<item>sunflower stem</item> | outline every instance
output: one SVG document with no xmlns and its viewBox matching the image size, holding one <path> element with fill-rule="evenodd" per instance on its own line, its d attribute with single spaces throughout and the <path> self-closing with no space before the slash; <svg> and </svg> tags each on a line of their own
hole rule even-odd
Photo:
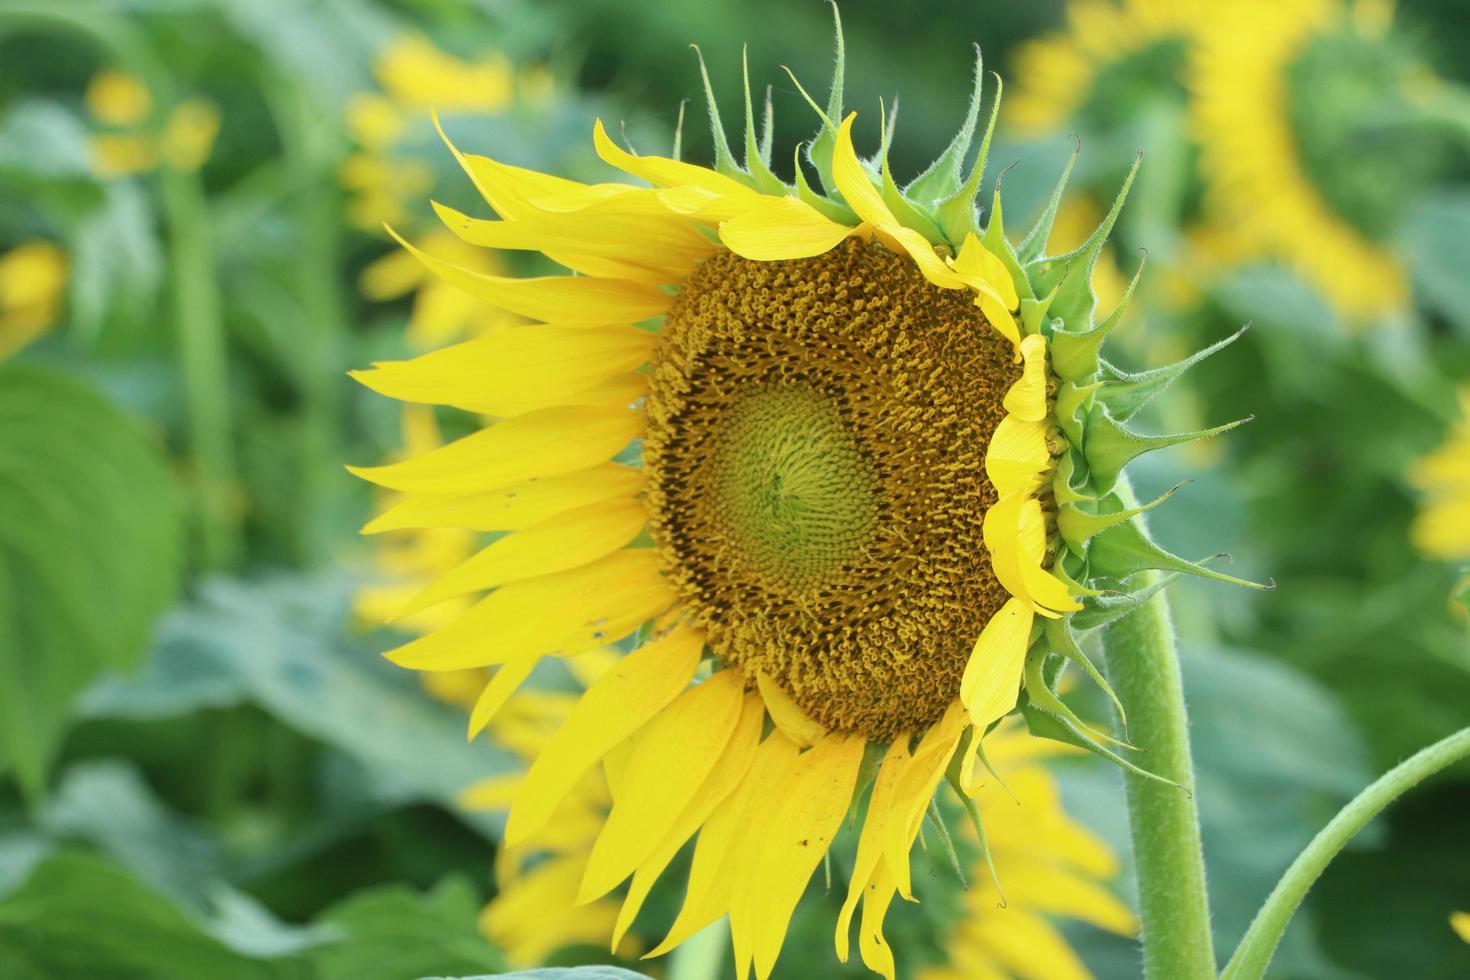
<svg viewBox="0 0 1470 980">
<path fill-rule="evenodd" d="M 1308 845 L 1286 871 L 1257 914 L 1222 975 L 1222 980 L 1257 980 L 1263 976 L 1286 928 L 1308 891 L 1332 860 L 1358 832 L 1391 803 L 1429 776 L 1470 755 L 1470 728 L 1466 728 L 1422 750 L 1382 776 L 1346 805 Z"/>
<path fill-rule="evenodd" d="M 1151 980 L 1202 980 L 1214 977 L 1215 971 L 1205 874 L 1183 689 L 1171 617 L 1165 594 L 1161 591 L 1104 630 L 1107 676 L 1129 714 L 1131 742 L 1139 747 L 1134 761 L 1142 768 L 1179 784 L 1175 787 L 1129 771 L 1124 775 L 1140 911 L 1145 976 Z M 1131 501 L 1131 493 L 1121 486 L 1120 491 Z"/>
<path fill-rule="evenodd" d="M 717 980 L 723 974 L 723 964 L 730 950 L 728 917 L 721 917 L 678 946 L 671 954 L 667 980 Z"/>
</svg>

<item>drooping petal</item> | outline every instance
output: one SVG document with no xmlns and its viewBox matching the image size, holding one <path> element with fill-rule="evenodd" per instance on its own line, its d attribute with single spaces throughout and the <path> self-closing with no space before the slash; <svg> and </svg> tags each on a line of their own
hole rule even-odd
<svg viewBox="0 0 1470 980">
<path fill-rule="evenodd" d="M 426 454 L 398 463 L 374 467 L 349 467 L 349 471 L 375 484 L 397 490 L 443 494 L 462 494 L 533 478 L 561 475 L 608 460 L 642 432 L 640 413 L 620 407 L 569 406 L 545 409 L 510 418 Z"/>
<path fill-rule="evenodd" d="M 1012 597 L 987 622 L 974 646 L 962 677 L 960 697 L 968 712 L 971 724 L 977 729 L 976 744 L 979 733 L 1014 708 L 1020 688 L 1025 658 L 1030 642 L 1034 613 L 1029 602 Z"/>
<path fill-rule="evenodd" d="M 493 678 L 484 688 L 472 708 L 467 735 L 472 739 L 481 732 L 505 703 L 530 675 L 541 658 L 536 655 L 503 664 L 497 669 Z"/>
<path fill-rule="evenodd" d="M 1024 492 L 1014 492 L 1002 498 L 988 510 L 984 518 L 983 537 L 990 554 L 992 567 L 1001 584 L 1014 596 L 1032 602 L 1037 612 L 1055 617 L 1053 610 L 1065 611 L 1080 608 L 1080 604 L 1068 592 L 1064 584 L 1040 567 L 1045 548 L 1044 531 L 1039 502 Z"/>
<path fill-rule="evenodd" d="M 850 875 L 847 895 L 837 920 L 835 935 L 835 946 L 839 960 L 846 962 L 849 954 L 851 922 L 859 900 L 866 900 L 879 876 L 887 874 L 883 867 L 884 830 L 893 805 L 894 793 L 911 758 L 908 735 L 904 735 L 890 743 L 875 779 L 859 839 L 853 869 Z M 886 880 L 891 891 L 891 875 Z"/>
<path fill-rule="evenodd" d="M 676 599 L 657 569 L 657 557 L 650 548 L 619 551 L 587 566 L 506 585 L 475 604 L 463 616 L 435 632 L 384 654 L 397 665 L 422 670 L 447 670 L 506 663 L 529 656 L 571 656 L 620 639 L 669 607 Z"/>
<path fill-rule="evenodd" d="M 884 862 L 900 894 L 909 901 L 913 901 L 910 880 L 909 855 L 927 807 L 968 723 L 968 718 L 961 703 L 954 701 L 940 719 L 925 732 L 894 788 L 892 804 L 884 826 Z"/>
<path fill-rule="evenodd" d="M 708 777 L 733 736 L 744 700 L 744 678 L 738 670 L 724 669 L 680 695 L 635 736 L 633 750 L 620 779 L 611 813 L 591 852 L 578 897 L 579 905 L 603 896 L 630 875 L 660 843 Z"/>
<path fill-rule="evenodd" d="M 750 692 L 746 697 L 735 731 L 714 769 L 659 844 L 635 871 L 613 933 L 612 948 L 616 949 L 632 924 L 654 884 L 681 848 L 709 818 L 717 806 L 736 790 L 749 771 L 759 744 L 764 714 L 763 702 L 759 695 Z"/>
<path fill-rule="evenodd" d="M 567 719 L 533 761 L 508 818 L 504 840 L 513 847 L 535 834 L 590 767 L 660 712 L 687 687 L 697 667 L 703 647 L 703 634 L 681 625 L 621 659 L 583 694 Z"/>
<path fill-rule="evenodd" d="M 1000 497 L 1007 497 L 1019 491 L 1029 493 L 1035 490 L 1051 462 L 1050 452 L 1047 444 L 1047 424 L 1041 421 L 1029 422 L 1008 414 L 996 427 L 986 451 L 985 464 L 986 474 Z"/>
</svg>

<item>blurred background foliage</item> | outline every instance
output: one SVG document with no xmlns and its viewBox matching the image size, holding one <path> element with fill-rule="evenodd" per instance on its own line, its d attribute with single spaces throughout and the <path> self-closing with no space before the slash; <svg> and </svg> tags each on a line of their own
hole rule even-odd
<svg viewBox="0 0 1470 980">
<path fill-rule="evenodd" d="M 771 83 L 778 146 L 808 138 L 815 123 L 783 66 L 819 93 L 831 68 L 831 10 L 815 0 L 633 5 L 605 0 L 0 0 L 0 973 L 8 977 L 411 977 L 606 960 L 587 915 L 533 895 L 497 923 L 480 908 L 525 882 L 496 847 L 495 778 L 515 773 L 523 753 L 513 730 L 467 745 L 454 677 L 428 693 L 374 655 L 391 641 L 365 625 L 422 577 L 470 554 L 471 536 L 358 537 L 381 503 L 341 469 L 464 431 L 465 420 L 406 415 L 348 381 L 347 370 L 437 346 L 493 326 L 498 316 L 429 281 L 380 227 L 448 249 L 426 200 L 475 207 L 427 115 L 435 107 L 460 145 L 508 162 L 603 180 L 587 137 L 599 116 L 641 152 L 667 152 L 685 99 L 684 156 L 711 158 L 692 43 L 702 46 L 726 121 L 741 119 L 740 45 L 748 41 L 751 78 Z M 1172 587 L 1186 660 L 1218 941 L 1228 949 L 1295 850 L 1374 773 L 1470 721 L 1470 659 L 1460 564 L 1470 556 L 1470 509 L 1418 517 L 1435 474 L 1462 466 L 1470 445 L 1451 442 L 1439 471 L 1417 461 L 1446 440 L 1470 375 L 1470 185 L 1469 12 L 1455 0 L 1257 3 L 1077 2 L 846 5 L 850 103 L 870 114 L 899 93 L 894 171 L 916 174 L 944 144 L 965 108 L 976 41 L 1008 86 L 999 151 L 1009 210 L 1029 215 L 1080 142 L 1071 203 L 1055 234 L 1077 234 L 1106 209 L 1139 146 L 1146 163 L 1096 283 L 1115 302 L 1147 254 L 1122 340 L 1127 370 L 1164 362 L 1252 327 L 1151 409 L 1162 431 L 1255 416 L 1226 439 L 1149 458 L 1139 494 L 1163 492 L 1185 472 L 1193 482 L 1154 514 L 1157 537 L 1189 558 L 1230 548 L 1235 572 L 1279 584 L 1268 594 L 1181 582 Z M 1329 870 L 1274 968 L 1293 978 L 1470 976 L 1470 950 L 1448 927 L 1450 912 L 1470 906 L 1470 772 L 1461 767 L 1424 786 Z M 1069 758 L 1054 765 L 1070 811 L 1128 858 L 1116 773 Z M 959 907 L 954 882 L 934 901 L 894 911 L 900 962 L 934 964 Z M 833 976 L 828 895 L 796 921 L 781 975 Z M 1098 977 L 1136 976 L 1135 945 L 1087 925 L 1066 933 Z M 519 255 L 464 260 L 530 271 Z"/>
</svg>

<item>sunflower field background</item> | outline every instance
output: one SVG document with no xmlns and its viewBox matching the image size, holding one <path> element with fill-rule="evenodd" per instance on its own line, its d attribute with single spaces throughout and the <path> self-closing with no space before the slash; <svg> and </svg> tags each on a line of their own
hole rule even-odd
<svg viewBox="0 0 1470 980">
<path fill-rule="evenodd" d="M 0 0 L 0 977 L 419 979 L 608 963 L 654 977 L 705 976 L 689 958 L 638 960 L 659 938 L 636 930 L 608 953 L 616 906 L 574 906 L 559 865 L 588 840 L 573 820 L 539 859 L 499 845 L 509 786 L 597 666 L 532 681 L 536 696 L 469 743 L 463 730 L 481 678 L 438 673 L 427 686 L 378 655 L 444 616 L 443 608 L 374 626 L 477 545 L 462 531 L 358 533 L 388 502 L 343 470 L 469 432 L 467 418 L 399 407 L 350 381 L 346 372 L 478 335 L 505 318 L 434 279 L 382 229 L 453 255 L 428 199 L 479 213 L 429 117 L 433 109 L 460 145 L 522 167 L 605 180 L 588 138 L 596 117 L 638 151 L 711 161 L 696 43 L 728 120 L 741 120 L 741 45 L 749 43 L 749 77 L 772 82 L 777 146 L 810 138 L 815 125 L 784 66 L 816 92 L 832 70 L 832 11 L 817 0 L 632 5 L 594 0 Z M 1134 479 L 1144 500 L 1190 479 L 1153 517 L 1156 537 L 1191 560 L 1228 547 L 1231 573 L 1277 585 L 1264 593 L 1189 580 L 1169 586 L 1181 641 L 1217 946 L 1229 951 L 1288 862 L 1376 774 L 1470 722 L 1470 38 L 1470 9 L 1456 0 L 1088 1 L 843 6 L 850 103 L 897 110 L 893 171 L 917 175 L 965 112 L 976 42 L 1008 100 L 990 158 L 1021 221 L 1042 207 L 1056 172 L 1082 147 L 1054 237 L 1070 246 L 1097 224 L 1140 147 L 1144 166 L 1093 281 L 1105 306 L 1147 265 L 1116 342 L 1128 368 L 1172 361 L 1250 327 L 1146 410 L 1175 431 L 1252 418 L 1226 436 L 1144 457 Z M 966 943 L 989 951 L 998 977 L 1138 977 L 1122 781 L 1112 767 L 1076 754 L 1015 763 L 1046 786 L 1088 845 L 1087 888 L 1031 859 L 1054 825 L 1018 817 L 995 848 L 1010 910 L 936 851 L 914 863 L 933 888 L 889 919 L 901 976 L 966 976 Z M 1269 975 L 1300 980 L 1469 977 L 1470 769 L 1460 764 L 1415 790 L 1334 861 L 1295 921 Z M 815 878 L 776 977 L 870 976 L 833 958 L 828 939 L 835 896 Z M 538 272 L 523 254 L 469 250 L 461 260 L 487 272 Z M 680 896 L 658 888 L 645 913 L 667 926 Z M 1080 685 L 1078 713 L 1106 718 L 1109 706 Z M 588 785 L 578 805 L 606 807 L 606 786 Z"/>
</svg>

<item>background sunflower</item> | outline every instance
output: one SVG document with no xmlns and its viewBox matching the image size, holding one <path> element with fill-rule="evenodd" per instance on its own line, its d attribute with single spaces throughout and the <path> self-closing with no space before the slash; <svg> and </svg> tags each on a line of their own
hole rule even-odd
<svg viewBox="0 0 1470 980">
<path fill-rule="evenodd" d="M 610 141 L 646 156 L 669 154 L 682 110 L 681 158 L 716 164 L 694 42 L 715 81 L 739 78 L 744 41 L 758 111 L 771 79 L 773 148 L 811 139 L 810 108 L 780 66 L 814 83 L 831 72 L 831 14 L 826 4 L 549 2 L 10 0 L 0 13 L 0 975 L 18 976 L 341 978 L 464 977 L 533 966 L 618 962 L 634 971 L 678 916 L 689 855 L 677 855 L 614 955 L 615 902 L 555 912 L 611 798 L 595 770 L 552 837 L 504 847 L 505 794 L 537 744 L 595 675 L 544 663 L 478 741 L 463 735 L 486 674 L 436 674 L 430 691 L 376 655 L 439 625 L 432 609 L 381 632 L 366 621 L 497 540 L 503 530 L 411 529 L 412 513 L 339 469 L 467 435 L 506 403 L 403 411 L 345 378 L 366 363 L 404 360 L 518 323 L 426 274 L 378 228 L 387 217 L 413 245 L 489 276 L 553 274 L 534 254 L 465 246 L 424 202 L 480 217 L 478 200 L 425 113 L 435 107 L 458 143 L 520 168 L 605 181 L 588 133 L 601 117 Z M 1270 594 L 1174 583 L 1218 949 L 1229 949 L 1284 866 L 1331 813 L 1376 772 L 1470 721 L 1463 508 L 1456 501 L 1470 360 L 1470 169 L 1466 9 L 1454 0 L 1297 0 L 1268 4 L 1106 0 L 950 5 L 843 5 L 849 64 L 847 95 L 866 152 L 900 89 L 888 160 L 896 176 L 921 173 L 967 109 L 974 40 L 1005 81 L 1007 105 L 990 151 L 1012 227 L 1027 228 L 1082 140 L 1050 250 L 1074 247 L 1104 216 L 1139 146 L 1145 161 L 1093 278 L 1106 303 L 1146 267 L 1110 349 L 1124 372 L 1177 360 L 1250 324 L 1252 329 L 1138 414 L 1138 428 L 1158 432 L 1257 415 L 1230 438 L 1140 459 L 1134 485 L 1145 500 L 1192 480 L 1152 515 L 1159 543 L 1193 559 L 1230 547 L 1230 574 L 1279 582 Z M 1118 774 L 1084 753 L 1042 754 L 1008 738 L 988 758 L 1009 788 L 986 784 L 989 840 L 1006 909 L 960 813 L 948 843 L 926 825 L 912 871 L 923 903 L 894 902 L 883 935 L 916 976 L 1137 977 L 1130 855 Z M 1463 825 L 1470 771 L 1458 767 L 1398 805 L 1329 870 L 1286 938 L 1272 977 L 1466 976 L 1470 945 L 1459 940 L 1470 872 Z M 798 904 L 775 977 L 872 975 L 831 950 L 855 854 L 855 830 Z M 1084 681 L 1065 695 L 1083 722 L 1109 723 L 1108 698 Z M 717 84 L 714 100 L 742 150 L 744 92 Z M 530 401 L 547 393 L 509 378 L 498 395 Z M 791 181 L 790 159 L 773 153 L 770 170 Z"/>
</svg>

